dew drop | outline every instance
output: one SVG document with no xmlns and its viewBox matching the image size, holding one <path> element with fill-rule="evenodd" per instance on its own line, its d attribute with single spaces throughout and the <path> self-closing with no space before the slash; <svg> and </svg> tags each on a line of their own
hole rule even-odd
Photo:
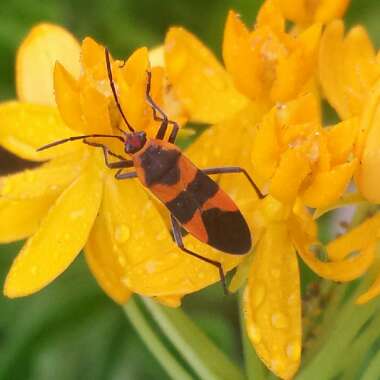
<svg viewBox="0 0 380 380">
<path fill-rule="evenodd" d="M 71 219 L 76 219 L 80 217 L 84 214 L 84 210 L 82 209 L 78 209 L 80 210 L 75 210 L 71 212 L 70 213 L 69 215 Z"/>
<path fill-rule="evenodd" d="M 253 306 L 256 308 L 261 305 L 265 297 L 266 290 L 264 286 L 260 284 L 258 284 L 252 288 L 252 294 Z"/>
<path fill-rule="evenodd" d="M 165 239 L 166 235 L 166 231 L 164 230 L 161 231 L 161 232 L 156 235 L 156 239 L 157 241 L 161 241 Z"/>
<path fill-rule="evenodd" d="M 30 268 L 30 272 L 33 276 L 37 274 L 37 268 L 38 270 L 37 266 L 33 265 L 35 266 L 33 266 Z"/>
<path fill-rule="evenodd" d="M 294 361 L 298 361 L 300 357 L 301 348 L 299 343 L 295 342 L 291 342 L 293 343 L 289 343 L 286 347 L 286 354 L 288 358 Z"/>
<path fill-rule="evenodd" d="M 117 226 L 115 230 L 115 240 L 119 243 L 124 243 L 129 239 L 130 235 L 130 230 L 127 225 L 122 224 L 122 225 Z"/>
<path fill-rule="evenodd" d="M 203 279 L 205 277 L 205 273 L 203 272 L 198 272 L 197 276 L 199 277 L 197 278 Z"/>
<path fill-rule="evenodd" d="M 157 267 L 157 262 L 153 260 L 148 261 L 145 265 L 145 268 L 147 272 L 147 273 L 151 274 L 155 272 Z"/>
<path fill-rule="evenodd" d="M 126 266 L 126 260 L 124 256 L 122 255 L 118 255 L 118 261 L 121 266 L 124 267 Z"/>
<path fill-rule="evenodd" d="M 129 277 L 126 276 L 122 278 L 122 282 L 125 286 L 129 287 L 131 286 L 131 282 L 129 278 Z"/>
<path fill-rule="evenodd" d="M 288 322 L 286 317 L 283 313 L 279 312 L 275 313 L 273 313 L 271 317 L 271 322 L 273 326 L 274 327 L 280 329 L 286 328 L 288 326 Z"/>
<path fill-rule="evenodd" d="M 296 293 L 291 294 L 288 298 L 288 302 L 287 300 L 288 305 L 294 305 L 296 303 L 297 297 Z"/>
<path fill-rule="evenodd" d="M 254 343 L 258 344 L 261 340 L 261 334 L 259 330 L 255 324 L 249 324 L 247 330 L 249 336 Z"/>
</svg>

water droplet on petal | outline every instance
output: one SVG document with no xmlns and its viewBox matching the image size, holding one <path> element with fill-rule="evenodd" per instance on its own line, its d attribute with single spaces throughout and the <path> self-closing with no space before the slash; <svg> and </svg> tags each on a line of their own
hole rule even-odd
<svg viewBox="0 0 380 380">
<path fill-rule="evenodd" d="M 30 272 L 33 276 L 37 274 L 37 268 L 38 270 L 37 266 L 33 265 L 35 266 L 33 266 L 30 268 Z"/>
<path fill-rule="evenodd" d="M 261 334 L 259 330 L 255 324 L 248 324 L 247 331 L 250 338 L 254 343 L 258 344 L 261 340 Z"/>
<path fill-rule="evenodd" d="M 299 343 L 295 342 L 291 342 L 293 343 L 289 343 L 286 347 L 286 354 L 288 357 L 290 359 L 294 361 L 298 361 L 300 357 L 301 348 Z"/>
<path fill-rule="evenodd" d="M 297 299 L 297 295 L 298 294 L 295 293 L 291 294 L 288 298 L 288 305 L 294 305 L 296 303 Z"/>
<path fill-rule="evenodd" d="M 265 296 L 266 291 L 265 287 L 261 284 L 257 284 L 253 286 L 252 291 L 252 295 L 253 305 L 256 309 L 263 301 Z"/>
<path fill-rule="evenodd" d="M 124 256 L 122 255 L 118 255 L 118 261 L 121 266 L 124 267 L 126 266 L 126 260 Z"/>
<path fill-rule="evenodd" d="M 150 274 L 155 272 L 157 267 L 157 262 L 153 260 L 148 261 L 145 265 L 145 268 L 148 273 L 150 273 Z"/>
<path fill-rule="evenodd" d="M 76 219 L 80 217 L 84 214 L 84 210 L 82 209 L 78 209 L 80 210 L 75 210 L 71 211 L 69 215 L 71 219 Z"/>
<path fill-rule="evenodd" d="M 276 312 L 278 313 L 273 313 L 271 317 L 271 322 L 273 326 L 274 327 L 279 329 L 286 328 L 288 325 L 287 317 L 282 313 L 280 312 Z"/>
<path fill-rule="evenodd" d="M 122 225 L 117 226 L 115 230 L 115 240 L 119 243 L 124 243 L 129 239 L 130 235 L 130 230 L 127 225 L 122 224 Z"/>
</svg>

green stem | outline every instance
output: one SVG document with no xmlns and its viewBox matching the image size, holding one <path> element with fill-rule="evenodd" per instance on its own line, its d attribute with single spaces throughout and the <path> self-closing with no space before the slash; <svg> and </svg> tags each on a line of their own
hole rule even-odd
<svg viewBox="0 0 380 380">
<path fill-rule="evenodd" d="M 162 306 L 149 299 L 144 298 L 143 301 L 149 311 L 156 322 L 160 326 L 162 333 L 166 336 L 196 374 L 203 380 L 243 380 L 244 377 L 240 370 L 235 366 L 223 352 L 219 350 L 199 328 L 179 309 L 173 309 Z"/>
<path fill-rule="evenodd" d="M 172 379 L 177 380 L 179 379 L 184 380 L 192 380 L 192 377 L 188 373 L 178 362 L 175 357 L 167 348 L 158 336 L 150 322 L 146 318 L 133 298 L 128 301 L 128 302 L 123 308 L 131 323 L 147 347 L 156 358 Z"/>
</svg>

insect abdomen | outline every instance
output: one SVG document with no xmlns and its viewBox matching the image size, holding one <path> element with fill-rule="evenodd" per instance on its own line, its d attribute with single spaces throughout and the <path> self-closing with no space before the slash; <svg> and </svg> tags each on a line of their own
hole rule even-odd
<svg viewBox="0 0 380 380">
<path fill-rule="evenodd" d="M 198 239 L 221 251 L 233 254 L 246 254 L 251 248 L 251 236 L 247 223 L 238 208 L 228 195 L 209 177 L 200 170 L 172 144 L 153 141 L 139 156 L 139 161 L 136 167 L 139 177 L 142 181 L 164 204 L 186 230 Z"/>
</svg>

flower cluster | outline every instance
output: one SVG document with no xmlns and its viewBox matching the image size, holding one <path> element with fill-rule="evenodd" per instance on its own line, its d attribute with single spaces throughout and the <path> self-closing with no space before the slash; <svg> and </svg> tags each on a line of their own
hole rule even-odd
<svg viewBox="0 0 380 380">
<path fill-rule="evenodd" d="M 220 176 L 218 183 L 234 199 L 250 225 L 254 242 L 253 251 L 245 257 L 229 255 L 202 244 L 189 234 L 183 239 L 187 248 L 223 264 L 225 272 L 238 267 L 230 287 L 232 291 L 243 288 L 243 304 L 248 335 L 259 356 L 268 368 L 280 378 L 289 379 L 295 375 L 301 362 L 302 334 L 300 277 L 297 253 L 317 275 L 338 282 L 351 281 L 366 272 L 374 260 L 380 228 L 380 214 L 372 215 L 325 246 L 319 241 L 316 220 L 327 211 L 359 202 L 369 205 L 380 201 L 380 184 L 377 173 L 380 162 L 380 66 L 378 57 L 365 29 L 357 25 L 344 36 L 343 16 L 349 0 L 266 0 L 259 11 L 254 29 L 248 29 L 234 11 L 228 14 L 224 32 L 222 64 L 204 44 L 188 31 L 178 26 L 170 29 L 162 46 L 150 52 L 145 48 L 138 49 L 124 62 L 111 59 L 112 71 L 121 106 L 134 129 L 146 131 L 149 137 L 154 137 L 159 125 L 146 101 L 147 70 L 152 72 L 152 96 L 167 114 L 183 126 L 187 121 L 212 125 L 184 152 L 200 168 L 219 166 L 239 166 L 245 168 L 265 196 L 259 199 L 246 179 L 230 175 Z M 116 134 L 126 127 L 117 109 L 110 86 L 103 47 L 88 37 L 80 44 L 66 31 L 58 26 L 43 24 L 35 27 L 21 45 L 17 57 L 16 73 L 18 100 L 0 104 L 0 145 L 23 158 L 43 162 L 38 168 L 0 178 L 0 243 L 29 238 L 12 265 L 6 280 L 4 293 L 10 297 L 26 296 L 40 290 L 63 272 L 83 248 L 90 269 L 105 292 L 118 303 L 125 303 L 133 292 L 151 297 L 169 306 L 179 306 L 183 296 L 201 289 L 219 280 L 219 274 L 215 268 L 184 253 L 174 245 L 170 234 L 168 213 L 136 180 L 118 181 L 104 163 L 101 149 L 75 141 L 37 153 L 36 148 L 57 140 L 85 134 Z M 334 108 L 341 121 L 332 125 L 324 125 L 322 115 L 323 99 Z M 363 303 L 380 294 L 380 276 L 358 302 Z M 122 145 L 103 138 L 113 152 L 123 155 Z M 347 192 L 350 184 L 357 187 L 357 192 Z M 321 250 L 326 252 L 327 260 L 318 257 Z"/>
</svg>

